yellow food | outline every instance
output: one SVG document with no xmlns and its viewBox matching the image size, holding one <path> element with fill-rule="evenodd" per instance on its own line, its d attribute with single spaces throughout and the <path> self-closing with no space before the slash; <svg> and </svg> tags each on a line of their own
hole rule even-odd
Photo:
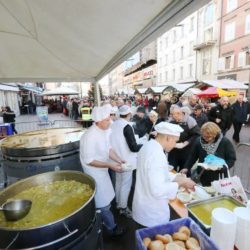
<svg viewBox="0 0 250 250">
<path fill-rule="evenodd" d="M 174 243 L 182 247 L 183 248 L 185 248 L 185 243 L 183 241 L 177 240 L 178 241 L 174 241 Z"/>
<path fill-rule="evenodd" d="M 163 235 L 168 239 L 168 243 L 172 242 L 173 240 L 171 235 L 169 234 L 168 234 Z"/>
<path fill-rule="evenodd" d="M 151 241 L 151 244 L 150 242 L 148 249 L 151 250 L 165 250 L 165 246 L 164 245 L 162 242 L 163 241 L 157 240 L 153 241 Z"/>
<path fill-rule="evenodd" d="M 171 243 L 168 243 L 165 248 L 165 250 L 184 250 L 186 249 L 180 246 L 174 242 Z"/>
<path fill-rule="evenodd" d="M 200 246 L 198 240 L 192 237 L 190 237 L 186 242 L 186 246 L 188 249 L 195 250 L 200 250 Z"/>
<path fill-rule="evenodd" d="M 238 205 L 232 201 L 227 199 L 219 199 L 221 200 L 212 201 L 206 203 L 195 205 L 189 208 L 192 212 L 194 214 L 205 224 L 207 225 L 211 225 L 211 220 L 212 210 L 215 208 L 220 208 L 218 207 L 225 208 L 226 208 L 232 211 L 234 210 L 234 208 L 238 207 Z"/>
<path fill-rule="evenodd" d="M 188 238 L 188 236 L 184 233 L 178 232 L 173 234 L 173 239 L 176 240 L 186 241 Z"/>
<path fill-rule="evenodd" d="M 143 240 L 144 245 L 147 249 L 151 241 L 151 239 L 147 237 L 143 239 Z"/>
<path fill-rule="evenodd" d="M 155 237 L 156 240 L 160 240 L 165 244 L 169 243 L 169 242 L 168 238 L 162 235 L 159 234 L 158 233 Z"/>
<path fill-rule="evenodd" d="M 185 226 L 182 226 L 179 230 L 178 232 L 180 232 L 185 233 L 189 238 L 191 234 L 191 233 L 189 228 Z"/>
<path fill-rule="evenodd" d="M 80 208 L 83 204 L 87 202 L 93 193 L 93 189 L 89 185 L 79 182 L 72 180 L 65 180 L 61 181 L 56 181 L 49 183 L 33 187 L 25 190 L 14 196 L 7 201 L 18 199 L 27 199 L 32 201 L 32 206 L 30 211 L 27 216 L 20 220 L 16 221 L 6 221 L 3 213 L 0 213 L 0 227 L 5 227 L 13 229 L 22 229 L 36 227 L 44 225 L 55 221 L 65 217 L 69 215 L 73 212 Z"/>
</svg>

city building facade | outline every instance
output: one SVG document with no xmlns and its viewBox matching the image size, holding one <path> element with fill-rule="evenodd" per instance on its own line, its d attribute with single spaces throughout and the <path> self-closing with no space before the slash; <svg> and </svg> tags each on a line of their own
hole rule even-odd
<svg viewBox="0 0 250 250">
<path fill-rule="evenodd" d="M 171 83 L 175 83 L 188 82 L 196 80 L 196 54 L 193 48 L 196 40 L 197 34 L 197 12 L 195 12 L 186 18 L 181 22 L 177 25 L 165 33 L 157 39 L 157 85 L 166 85 Z"/>
<path fill-rule="evenodd" d="M 248 83 L 250 82 L 250 0 L 221 0 L 221 14 L 219 19 L 221 28 L 220 35 L 219 57 L 218 64 L 218 79 L 228 78 L 236 80 L 243 82 Z"/>
</svg>

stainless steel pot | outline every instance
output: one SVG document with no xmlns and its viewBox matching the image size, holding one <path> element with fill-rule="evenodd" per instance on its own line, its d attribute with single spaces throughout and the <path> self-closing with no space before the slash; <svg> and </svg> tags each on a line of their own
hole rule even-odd
<svg viewBox="0 0 250 250">
<path fill-rule="evenodd" d="M 95 182 L 93 178 L 81 172 L 75 171 L 60 171 L 58 172 L 50 172 L 30 177 L 15 183 L 4 190 L 0 194 L 0 205 L 6 202 L 6 200 L 18 193 L 29 188 L 39 185 L 59 180 L 75 180 L 89 185 L 93 188 L 94 192 L 92 196 L 87 203 L 69 215 L 61 219 L 49 224 L 33 228 L 23 229 L 11 229 L 0 227 L 0 249 L 58 249 L 61 244 L 67 244 L 84 233 L 95 219 L 95 206 L 94 197 L 96 190 Z"/>
</svg>

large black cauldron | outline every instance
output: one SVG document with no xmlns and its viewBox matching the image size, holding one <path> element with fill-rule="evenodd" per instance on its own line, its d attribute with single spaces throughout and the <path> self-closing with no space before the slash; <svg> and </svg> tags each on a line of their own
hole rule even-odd
<svg viewBox="0 0 250 250">
<path fill-rule="evenodd" d="M 96 221 L 96 215 L 94 197 L 96 191 L 95 182 L 91 177 L 81 172 L 75 171 L 61 171 L 57 172 L 50 172 L 30 177 L 17 182 L 4 190 L 0 194 L 0 206 L 8 199 L 20 192 L 31 187 L 59 180 L 75 180 L 89 185 L 93 188 L 94 192 L 92 196 L 87 203 L 66 217 L 52 223 L 46 225 L 33 228 L 23 229 L 24 230 L 18 229 L 17 230 L 5 228 L 0 228 L 0 249 L 58 249 L 82 237 L 85 237 L 88 232 L 93 231 L 93 228 L 98 228 Z"/>
</svg>

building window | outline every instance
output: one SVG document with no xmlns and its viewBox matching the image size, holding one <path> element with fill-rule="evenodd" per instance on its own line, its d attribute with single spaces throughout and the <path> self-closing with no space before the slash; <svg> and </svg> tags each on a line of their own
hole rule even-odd
<svg viewBox="0 0 250 250">
<path fill-rule="evenodd" d="M 189 77 L 193 77 L 193 64 L 189 64 Z"/>
<path fill-rule="evenodd" d="M 165 58 L 165 65 L 168 65 L 168 55 L 166 55 Z"/>
<path fill-rule="evenodd" d="M 168 71 L 166 71 L 165 74 L 165 80 L 168 81 Z"/>
<path fill-rule="evenodd" d="M 237 8 L 237 0 L 227 0 L 227 13 Z"/>
<path fill-rule="evenodd" d="M 176 59 L 175 56 L 175 50 L 173 50 L 173 61 L 174 63 Z"/>
<path fill-rule="evenodd" d="M 231 23 L 226 24 L 225 29 L 225 34 L 224 41 L 227 42 L 234 39 L 235 37 L 235 22 L 231 22 Z"/>
<path fill-rule="evenodd" d="M 159 44 L 159 49 L 161 52 L 162 48 L 162 41 L 160 41 Z"/>
<path fill-rule="evenodd" d="M 159 83 L 163 82 L 162 81 L 162 74 L 160 72 L 159 77 Z"/>
<path fill-rule="evenodd" d="M 175 80 L 175 69 L 173 69 L 172 74 L 172 79 Z"/>
<path fill-rule="evenodd" d="M 180 67 L 180 79 L 183 79 L 183 67 Z"/>
<path fill-rule="evenodd" d="M 176 30 L 173 30 L 173 43 L 177 42 L 176 41 Z"/>
<path fill-rule="evenodd" d="M 162 67 L 162 58 L 159 58 L 159 67 Z"/>
<path fill-rule="evenodd" d="M 250 15 L 249 13 L 246 17 L 245 30 L 245 34 L 250 34 Z"/>
<path fill-rule="evenodd" d="M 194 51 L 193 52 L 194 41 L 191 41 L 189 45 L 189 55 L 192 55 Z"/>
<path fill-rule="evenodd" d="M 214 13 L 214 4 L 212 3 L 208 5 L 205 10 L 204 17 L 204 26 L 207 26 L 213 23 Z"/>
<path fill-rule="evenodd" d="M 180 58 L 183 59 L 184 55 L 184 48 L 185 47 L 181 46 L 180 51 Z"/>
<path fill-rule="evenodd" d="M 194 17 L 191 17 L 190 22 L 190 31 L 191 33 L 194 29 Z"/>
<path fill-rule="evenodd" d="M 166 37 L 165 40 L 165 45 L 167 49 L 168 46 L 168 37 Z"/>
<path fill-rule="evenodd" d="M 181 24 L 181 36 L 183 39 L 184 35 L 184 24 Z"/>
<path fill-rule="evenodd" d="M 231 56 L 227 56 L 226 58 L 225 56 L 225 69 L 230 69 L 231 61 Z"/>
<path fill-rule="evenodd" d="M 207 50 L 203 52 L 202 57 L 202 73 L 203 75 L 207 75 L 211 74 L 211 50 Z"/>
<path fill-rule="evenodd" d="M 250 65 L 250 52 L 248 50 L 246 53 L 246 65 Z"/>
<path fill-rule="evenodd" d="M 213 40 L 213 27 L 210 28 L 206 30 L 205 29 L 204 36 L 204 41 L 206 42 L 210 40 Z"/>
</svg>

